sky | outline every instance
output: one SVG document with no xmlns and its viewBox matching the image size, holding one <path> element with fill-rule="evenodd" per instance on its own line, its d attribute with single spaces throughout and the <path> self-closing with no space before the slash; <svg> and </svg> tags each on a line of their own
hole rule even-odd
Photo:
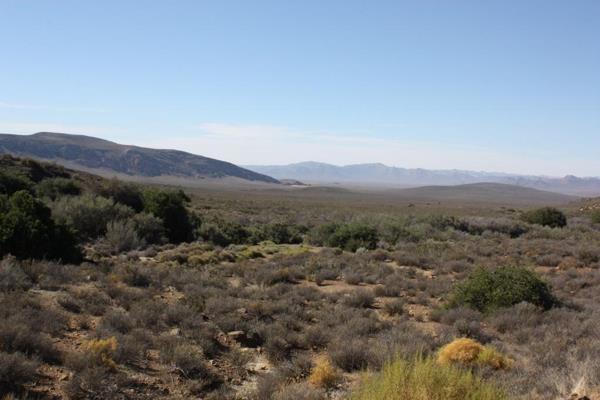
<svg viewBox="0 0 600 400">
<path fill-rule="evenodd" d="M 22 134 L 46 131 L 85 134 L 124 143 L 157 148 L 174 148 L 239 164 L 283 164 L 311 160 L 341 165 L 374 161 L 402 167 L 496 171 L 526 174 L 600 176 L 600 0 L 442 0 L 386 1 L 326 0 L 276 1 L 182 0 L 162 1 L 0 0 L 0 132 Z"/>
</svg>

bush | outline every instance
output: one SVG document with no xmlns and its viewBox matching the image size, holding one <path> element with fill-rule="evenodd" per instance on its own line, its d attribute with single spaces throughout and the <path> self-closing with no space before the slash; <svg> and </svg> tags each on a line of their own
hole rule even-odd
<svg viewBox="0 0 600 400">
<path fill-rule="evenodd" d="M 50 214 L 50 209 L 26 191 L 19 191 L 8 197 L 0 195 L 0 256 L 9 253 L 20 259 L 29 258 L 61 258 L 66 261 L 78 261 L 79 253 L 72 235 L 64 226 L 56 225 Z"/>
<path fill-rule="evenodd" d="M 107 223 L 105 240 L 112 252 L 117 253 L 137 249 L 145 245 L 144 241 L 140 239 L 136 230 L 135 223 L 133 220 L 121 220 L 117 221 L 111 221 Z"/>
<path fill-rule="evenodd" d="M 52 209 L 53 215 L 58 221 L 70 226 L 81 240 L 85 240 L 94 239 L 104 235 L 106 231 L 108 223 L 117 220 L 130 218 L 133 214 L 133 210 L 126 206 L 114 202 L 114 200 L 92 195 L 85 195 L 73 197 L 63 197 L 59 199 L 53 204 Z"/>
<path fill-rule="evenodd" d="M 116 370 L 116 364 L 114 360 L 118 345 L 116 337 L 111 337 L 106 339 L 97 339 L 88 341 L 86 345 L 86 354 L 92 364 L 106 368 L 110 370 Z"/>
<path fill-rule="evenodd" d="M 375 297 L 371 290 L 365 289 L 358 289 L 354 291 L 349 293 L 344 299 L 344 303 L 349 306 L 357 308 L 368 308 L 373 306 L 375 299 Z"/>
<path fill-rule="evenodd" d="M 512 361 L 502 354 L 490 346 L 484 346 L 472 339 L 466 338 L 461 338 L 455 340 L 441 348 L 438 354 L 437 361 L 440 364 L 459 364 L 465 366 L 486 366 L 495 369 L 506 369 L 510 368 Z"/>
<path fill-rule="evenodd" d="M 501 308 L 509 307 L 522 302 L 527 302 L 547 310 L 558 304 L 549 287 L 535 272 L 519 267 L 501 267 L 493 270 L 481 268 L 475 269 L 468 277 L 466 281 L 455 286 L 454 291 L 449 302 L 449 307 L 467 306 L 482 312 L 487 312 Z"/>
<path fill-rule="evenodd" d="M 247 229 L 238 223 L 230 222 L 219 222 L 217 223 L 203 223 L 198 231 L 198 236 L 204 240 L 211 242 L 216 245 L 224 247 L 233 244 L 243 244 L 248 242 L 250 235 Z"/>
<path fill-rule="evenodd" d="M 29 191 L 33 183 L 27 177 L 12 171 L 0 171 L 0 194 L 12 195 L 14 193 L 18 191 L 24 190 Z"/>
<path fill-rule="evenodd" d="M 316 245 L 334 247 L 338 247 L 348 251 L 355 251 L 360 248 L 375 249 L 379 239 L 377 230 L 370 226 L 360 223 L 352 223 L 344 224 L 330 223 L 314 228 L 309 235 L 309 241 Z"/>
<path fill-rule="evenodd" d="M 13 257 L 8 256 L 1 260 L 0 261 L 0 292 L 6 292 L 18 290 L 28 290 L 32 285 L 31 281 L 19 264 Z"/>
<path fill-rule="evenodd" d="M 161 219 L 151 214 L 145 213 L 140 213 L 135 215 L 132 219 L 136 232 L 140 240 L 142 240 L 147 244 L 162 244 L 166 242 L 166 233 Z"/>
<path fill-rule="evenodd" d="M 567 219 L 564 213 L 557 209 L 552 207 L 546 207 L 528 211 L 522 214 L 522 219 L 526 222 L 531 224 L 535 224 L 555 228 L 561 228 L 567 225 Z"/>
<path fill-rule="evenodd" d="M 325 389 L 334 387 L 341 379 L 342 377 L 339 371 L 332 365 L 330 359 L 324 356 L 322 356 L 316 359 L 315 365 L 312 369 L 310 375 L 308 379 L 309 383 L 321 388 L 325 388 Z"/>
<path fill-rule="evenodd" d="M 279 244 L 295 244 L 302 243 L 302 234 L 305 233 L 305 229 L 300 226 L 292 225 L 281 223 L 272 223 L 259 226 L 254 231 L 250 239 L 252 243 L 258 243 L 264 241 L 270 241 Z"/>
<path fill-rule="evenodd" d="M 97 193 L 102 197 L 109 198 L 120 204 L 122 204 L 131 208 L 136 212 L 142 211 L 144 207 L 143 195 L 140 189 L 136 185 L 120 181 L 115 178 L 103 182 Z"/>
<path fill-rule="evenodd" d="M 36 372 L 38 365 L 38 363 L 28 358 L 20 352 L 10 353 L 0 352 L 0 396 L 13 392 L 22 392 L 25 384 L 32 382 L 36 379 Z"/>
<path fill-rule="evenodd" d="M 185 205 L 191 200 L 182 190 L 174 191 L 146 190 L 144 193 L 144 210 L 149 213 L 162 220 L 168 240 L 173 243 L 179 243 L 189 241 L 193 238 L 193 224 Z"/>
<path fill-rule="evenodd" d="M 329 246 L 342 248 L 348 251 L 355 251 L 360 248 L 375 249 L 378 241 L 378 234 L 375 228 L 359 223 L 351 223 L 339 226 L 329 239 L 328 244 Z"/>
<path fill-rule="evenodd" d="M 328 350 L 331 359 L 333 363 L 346 372 L 352 372 L 358 370 L 366 369 L 375 356 L 371 349 L 371 346 L 366 341 L 355 339 L 342 338 L 332 344 Z"/>
<path fill-rule="evenodd" d="M 418 357 L 410 361 L 398 359 L 385 366 L 381 373 L 368 377 L 360 386 L 351 397 L 352 400 L 404 400 L 421 399 L 444 400 L 504 400 L 508 399 L 507 395 L 501 390 L 469 372 L 450 365 L 440 365 L 430 358 L 422 358 Z"/>
<path fill-rule="evenodd" d="M 402 315 L 404 312 L 405 301 L 400 299 L 394 299 L 390 301 L 389 301 L 384 304 L 384 310 L 387 314 L 391 316 L 398 315 Z"/>
<path fill-rule="evenodd" d="M 55 200 L 60 197 L 67 195 L 75 196 L 81 194 L 81 189 L 73 180 L 65 178 L 58 177 L 56 178 L 51 178 L 45 179 L 38 183 L 35 188 L 36 192 L 39 197 L 45 197 L 51 200 Z"/>
<path fill-rule="evenodd" d="M 600 224 L 600 210 L 594 210 L 591 214 L 591 218 L 592 222 L 596 224 Z"/>
</svg>

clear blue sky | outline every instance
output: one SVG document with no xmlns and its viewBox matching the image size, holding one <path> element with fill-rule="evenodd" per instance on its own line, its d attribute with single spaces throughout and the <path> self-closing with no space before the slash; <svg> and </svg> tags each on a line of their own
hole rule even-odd
<svg viewBox="0 0 600 400">
<path fill-rule="evenodd" d="M 549 174 L 600 175 L 600 0 L 398 1 L 246 1 L 125 1 L 0 0 L 0 132 L 25 133 L 48 130 L 88 134 L 122 142 L 155 147 L 177 148 L 238 163 L 282 163 L 313 160 L 337 163 L 380 162 L 405 167 L 454 168 Z"/>
</svg>

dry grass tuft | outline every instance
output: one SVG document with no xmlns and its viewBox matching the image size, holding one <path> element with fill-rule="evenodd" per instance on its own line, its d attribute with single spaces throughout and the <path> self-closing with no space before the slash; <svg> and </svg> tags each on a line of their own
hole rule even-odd
<svg viewBox="0 0 600 400">
<path fill-rule="evenodd" d="M 494 369 L 507 369 L 511 367 L 512 361 L 501 353 L 489 346 L 484 346 L 475 340 L 467 338 L 459 338 L 441 348 L 438 354 L 437 360 L 438 364 L 446 365 L 449 364 L 461 364 L 467 366 L 473 366 L 477 365 L 490 367 Z"/>
</svg>

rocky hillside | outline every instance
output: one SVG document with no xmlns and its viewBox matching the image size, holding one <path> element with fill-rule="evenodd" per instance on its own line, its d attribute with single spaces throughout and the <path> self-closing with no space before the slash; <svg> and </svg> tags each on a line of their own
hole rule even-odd
<svg viewBox="0 0 600 400">
<path fill-rule="evenodd" d="M 160 150 L 120 144 L 93 137 L 58 133 L 41 132 L 31 135 L 20 135 L 0 134 L 0 153 L 52 161 L 72 167 L 81 167 L 87 170 L 100 170 L 135 176 L 148 177 L 170 176 L 184 178 L 224 178 L 231 177 L 249 181 L 269 183 L 279 183 L 277 180 L 266 175 L 248 170 L 227 162 L 175 150 Z"/>
</svg>

